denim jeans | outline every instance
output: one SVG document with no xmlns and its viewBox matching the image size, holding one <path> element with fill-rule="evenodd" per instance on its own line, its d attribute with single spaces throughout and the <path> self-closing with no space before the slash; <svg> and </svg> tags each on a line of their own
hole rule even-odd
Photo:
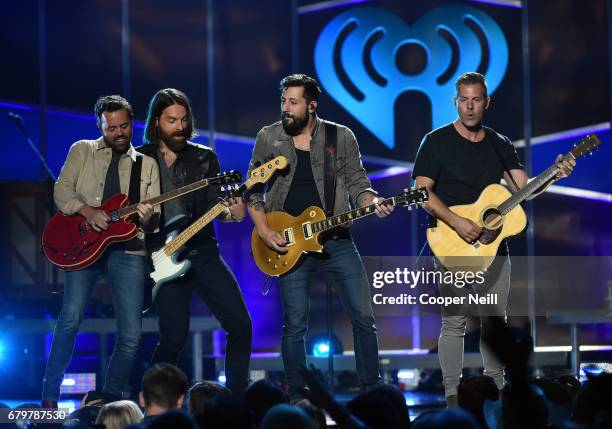
<svg viewBox="0 0 612 429">
<path fill-rule="evenodd" d="M 52 345 L 45 371 L 42 396 L 43 400 L 58 400 L 60 393 L 60 386 L 65 372 L 71 360 L 79 327 L 92 290 L 98 280 L 104 277 L 111 286 L 113 303 L 117 325 L 117 337 L 114 351 L 110 361 L 103 390 L 104 393 L 117 396 L 124 396 L 132 368 L 136 358 L 141 339 L 145 257 L 127 254 L 121 250 L 114 250 L 108 249 L 101 259 L 86 269 L 65 272 L 64 293 L 62 307 L 55 327 Z"/>
<path fill-rule="evenodd" d="M 325 254 L 308 254 L 297 268 L 281 277 L 280 282 L 283 311 L 282 354 L 286 377 L 292 396 L 299 396 L 299 391 L 305 384 L 298 370 L 306 364 L 305 337 L 307 331 L 309 307 L 309 291 L 313 275 L 321 268 L 326 279 L 337 292 L 352 324 L 356 364 L 357 371 L 362 387 L 367 387 L 380 382 L 377 334 L 373 311 L 371 306 L 369 286 L 366 273 L 360 256 L 352 240 L 343 238 L 336 240 L 330 239 L 324 243 Z"/>
<path fill-rule="evenodd" d="M 190 316 L 189 305 L 193 291 L 198 294 L 219 321 L 226 334 L 226 354 L 225 361 L 226 385 L 234 393 L 239 393 L 245 390 L 248 384 L 248 373 L 250 360 L 252 336 L 252 323 L 240 288 L 233 274 L 220 256 L 210 253 L 205 256 L 190 257 L 192 268 L 185 276 L 163 285 L 155 302 L 159 318 L 160 338 L 152 358 L 152 364 L 163 362 L 176 364 L 180 354 L 188 338 Z"/>
</svg>

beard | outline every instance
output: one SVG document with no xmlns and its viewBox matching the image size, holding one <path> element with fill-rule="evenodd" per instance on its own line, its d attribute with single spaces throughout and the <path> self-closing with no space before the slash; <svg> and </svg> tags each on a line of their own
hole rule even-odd
<svg viewBox="0 0 612 429">
<path fill-rule="evenodd" d="M 282 124 L 284 130 L 288 135 L 293 136 L 300 134 L 308 124 L 310 114 L 307 110 L 304 115 L 299 117 L 290 117 L 283 113 L 281 116 Z"/>
<path fill-rule="evenodd" d="M 187 139 L 185 131 L 181 131 L 170 134 L 165 133 L 162 129 L 158 129 L 159 131 L 160 138 L 167 147 L 172 151 L 176 153 L 182 151 L 186 146 Z"/>
<path fill-rule="evenodd" d="M 126 153 L 130 149 L 131 134 L 126 136 L 120 136 L 112 139 L 103 135 L 103 139 L 107 147 L 110 147 L 114 152 L 122 154 Z"/>
</svg>

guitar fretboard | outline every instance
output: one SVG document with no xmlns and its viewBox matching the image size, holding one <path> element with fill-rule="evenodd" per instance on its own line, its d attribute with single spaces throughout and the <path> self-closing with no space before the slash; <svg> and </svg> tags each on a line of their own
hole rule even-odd
<svg viewBox="0 0 612 429">
<path fill-rule="evenodd" d="M 372 204 L 371 205 L 365 206 L 330 217 L 312 224 L 312 229 L 313 233 L 322 232 L 329 229 L 346 224 L 352 221 L 375 213 L 376 204 Z M 402 196 L 398 197 L 392 197 L 379 202 L 378 204 L 387 203 L 394 205 L 401 203 L 406 199 Z"/>
<path fill-rule="evenodd" d="M 205 187 L 209 184 L 209 179 L 204 179 L 163 194 L 159 196 L 140 202 L 145 203 L 155 206 L 154 205 L 160 204 L 196 190 Z M 116 212 L 119 218 L 123 218 L 137 213 L 137 203 L 118 210 Z"/>
<path fill-rule="evenodd" d="M 559 172 L 559 168 L 556 163 L 555 163 L 531 181 L 523 188 L 515 193 L 503 203 L 498 208 L 502 215 L 509 213 L 512 209 L 521 203 L 545 184 Z M 573 159 L 568 154 L 563 159 Z"/>
<path fill-rule="evenodd" d="M 220 214 L 225 210 L 226 206 L 222 203 L 219 203 L 214 206 L 197 220 L 185 229 L 170 242 L 164 246 L 164 252 L 167 256 L 171 256 L 183 246 L 191 238 L 203 228 L 216 218 Z"/>
<path fill-rule="evenodd" d="M 167 256 L 171 256 L 187 243 L 188 240 L 190 239 L 209 223 L 213 221 L 216 217 L 224 211 L 226 207 L 224 203 L 227 199 L 226 197 L 223 201 L 214 206 L 197 220 L 179 234 L 171 241 L 164 246 L 164 252 Z M 242 192 L 260 181 L 257 177 L 251 177 L 241 185 L 239 192 Z"/>
</svg>

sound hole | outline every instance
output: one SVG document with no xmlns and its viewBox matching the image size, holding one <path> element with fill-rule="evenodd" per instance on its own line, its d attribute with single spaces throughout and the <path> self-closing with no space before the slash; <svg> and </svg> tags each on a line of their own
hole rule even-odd
<svg viewBox="0 0 612 429">
<path fill-rule="evenodd" d="M 495 208 L 490 208 L 485 211 L 482 218 L 484 227 L 482 235 L 479 237 L 478 241 L 483 244 L 489 244 L 493 242 L 498 237 L 501 232 L 503 225 L 504 218 L 499 211 Z"/>
</svg>

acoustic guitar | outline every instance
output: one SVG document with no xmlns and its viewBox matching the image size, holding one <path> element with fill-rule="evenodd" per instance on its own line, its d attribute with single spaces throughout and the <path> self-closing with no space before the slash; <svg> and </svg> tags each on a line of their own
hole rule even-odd
<svg viewBox="0 0 612 429">
<path fill-rule="evenodd" d="M 436 220 L 436 225 L 427 229 L 427 240 L 434 255 L 447 270 L 453 271 L 462 270 L 470 272 L 485 271 L 493 262 L 502 241 L 507 238 L 519 234 L 525 229 L 527 222 L 526 214 L 520 204 L 545 185 L 559 173 L 559 167 L 555 163 L 528 183 L 524 188 L 513 194 L 505 187 L 499 184 L 493 184 L 486 187 L 474 203 L 449 207 L 450 210 L 458 215 L 471 220 L 483 228 L 480 236 L 473 243 L 468 243 L 462 238 L 448 225 L 439 219 Z M 576 159 L 590 153 L 601 144 L 596 135 L 588 135 L 568 153 L 563 157 L 564 161 Z"/>
</svg>

